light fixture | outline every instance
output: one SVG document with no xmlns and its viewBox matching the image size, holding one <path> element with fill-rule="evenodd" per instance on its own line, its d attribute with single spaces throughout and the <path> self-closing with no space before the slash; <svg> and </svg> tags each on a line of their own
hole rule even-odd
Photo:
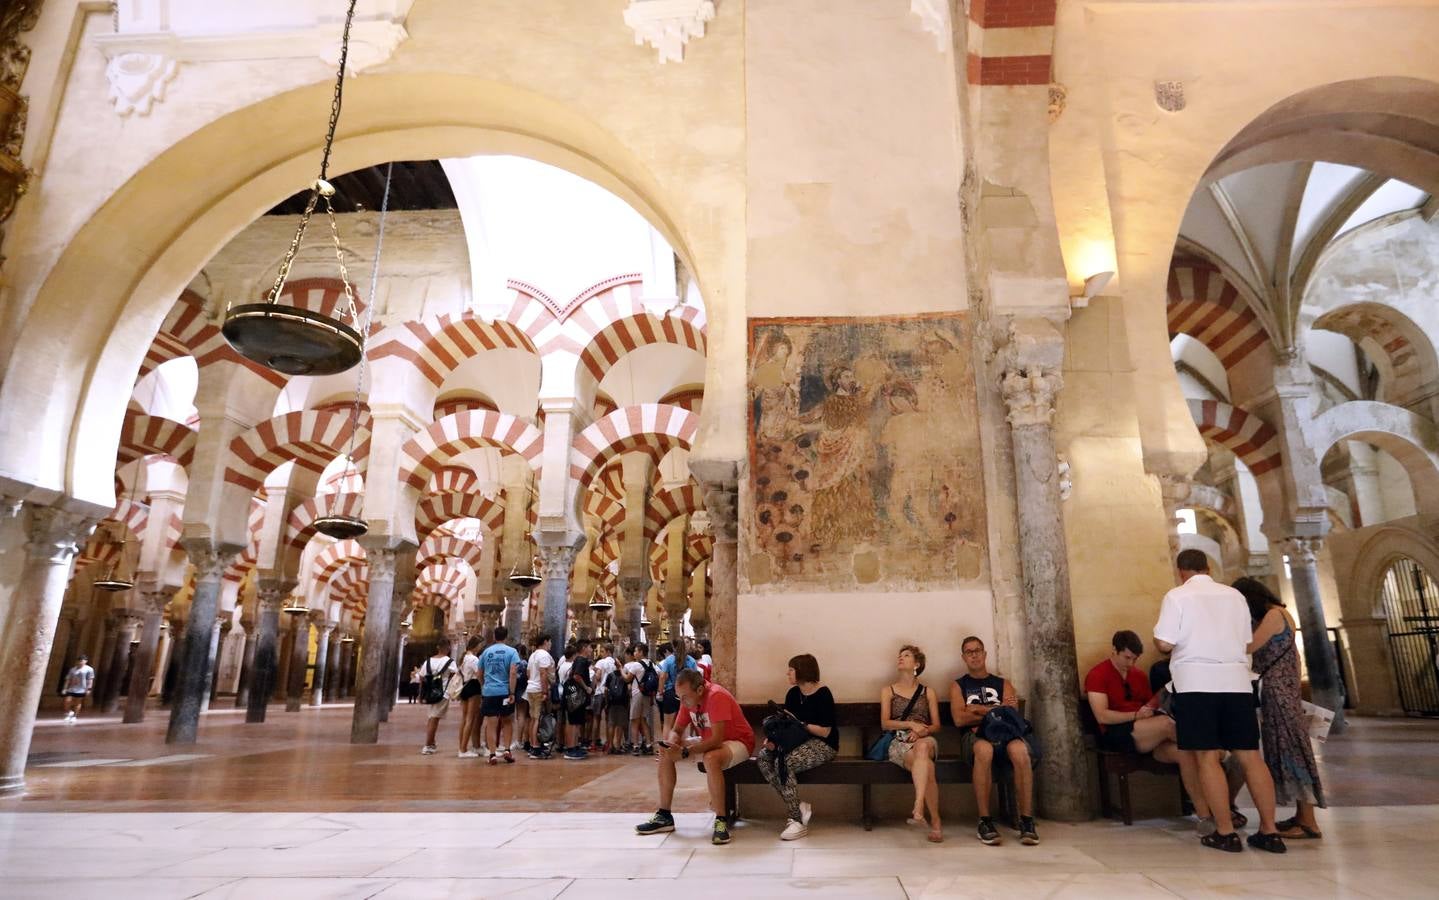
<svg viewBox="0 0 1439 900">
<path fill-rule="evenodd" d="M 358 327 L 357 303 L 346 265 L 332 201 L 336 188 L 326 179 L 341 108 L 350 37 L 357 0 L 350 0 L 343 29 L 338 68 L 318 177 L 311 183 L 309 198 L 266 301 L 229 308 L 221 332 L 234 349 L 248 359 L 286 375 L 328 375 L 346 371 L 363 359 L 364 335 Z M 316 207 L 323 202 L 345 297 L 335 316 L 278 303 Z M 341 321 L 347 316 L 354 325 Z"/>
<path fill-rule="evenodd" d="M 363 520 L 356 517 L 339 514 L 318 517 L 314 523 L 315 530 L 320 533 L 339 540 L 353 539 L 363 535 L 367 532 L 367 525 Z"/>
<path fill-rule="evenodd" d="M 341 643 L 354 643 L 355 639 L 354 637 L 347 633 L 341 638 Z"/>
<path fill-rule="evenodd" d="M 1075 308 L 1086 308 L 1091 300 L 1106 288 L 1115 276 L 1115 271 L 1102 271 L 1089 276 L 1085 280 L 1081 294 L 1071 297 L 1071 305 Z"/>
<path fill-rule="evenodd" d="M 508 577 L 511 584 L 528 591 L 539 585 L 544 580 L 538 570 L 538 559 L 533 557 L 529 574 L 519 572 L 516 563 Z"/>
<path fill-rule="evenodd" d="M 642 607 L 641 612 L 641 618 L 639 623 L 642 627 L 646 627 L 652 624 L 648 616 L 647 610 Z"/>
<path fill-rule="evenodd" d="M 95 589 L 112 593 L 124 592 L 133 589 L 135 585 L 133 573 L 128 577 L 120 574 L 128 541 L 127 536 L 128 528 L 121 522 L 119 526 L 120 530 L 117 545 L 117 554 L 106 574 L 92 583 Z M 144 456 L 137 464 L 128 497 L 121 498 L 133 503 L 139 479 L 145 472 Z"/>
<path fill-rule="evenodd" d="M 310 611 L 308 606 L 298 597 L 293 595 L 287 599 L 286 605 L 282 608 L 282 612 L 289 615 L 295 616 L 308 613 Z"/>
<path fill-rule="evenodd" d="M 594 593 L 588 605 L 589 609 L 593 612 L 607 612 L 613 609 L 615 602 L 597 588 Z"/>
</svg>

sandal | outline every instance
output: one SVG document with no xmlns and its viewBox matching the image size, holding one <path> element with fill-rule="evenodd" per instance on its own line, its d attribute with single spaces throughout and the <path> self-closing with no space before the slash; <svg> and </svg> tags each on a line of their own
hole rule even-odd
<svg viewBox="0 0 1439 900">
<path fill-rule="evenodd" d="M 1297 816 L 1293 816 L 1283 820 L 1276 821 L 1276 830 L 1282 832 L 1291 830 L 1298 824 Z"/>
<path fill-rule="evenodd" d="M 1249 835 L 1245 843 L 1254 848 L 1272 853 L 1281 854 L 1288 852 L 1283 839 L 1278 833 L 1261 833 Z"/>
<path fill-rule="evenodd" d="M 1200 842 L 1203 846 L 1233 853 L 1239 853 L 1243 852 L 1243 846 L 1237 832 L 1231 832 L 1227 834 L 1220 834 L 1216 832 L 1201 838 Z"/>
<path fill-rule="evenodd" d="M 1312 829 L 1295 820 L 1277 824 L 1279 836 L 1285 839 L 1315 840 L 1323 838 L 1322 832 Z"/>
<path fill-rule="evenodd" d="M 1235 807 L 1231 807 L 1231 819 L 1233 827 L 1237 830 L 1246 827 L 1249 821 L 1247 817 L 1243 814 Z"/>
<path fill-rule="evenodd" d="M 927 836 L 927 840 L 932 843 L 943 843 L 943 835 L 941 829 L 936 828 L 930 830 Z"/>
<path fill-rule="evenodd" d="M 516 760 L 512 752 L 507 750 L 503 755 L 504 761 L 508 764 L 514 764 Z"/>
</svg>

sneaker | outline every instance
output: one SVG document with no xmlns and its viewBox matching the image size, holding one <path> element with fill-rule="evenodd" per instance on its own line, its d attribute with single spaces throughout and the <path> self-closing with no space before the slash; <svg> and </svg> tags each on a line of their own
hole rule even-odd
<svg viewBox="0 0 1439 900">
<path fill-rule="evenodd" d="M 714 825 L 712 839 L 712 844 L 717 845 L 724 845 L 731 842 L 731 836 L 728 823 L 724 818 L 716 818 Z"/>
<path fill-rule="evenodd" d="M 800 820 L 801 824 L 807 827 L 812 817 L 812 805 L 806 802 L 800 802 Z"/>
<path fill-rule="evenodd" d="M 587 754 L 582 750 L 578 748 L 571 748 L 564 751 L 563 758 L 567 760 L 581 761 L 587 758 Z"/>
<path fill-rule="evenodd" d="M 977 836 L 980 841 L 987 845 L 998 845 L 1002 843 L 1002 838 L 995 827 L 991 817 L 979 817 L 977 829 Z"/>
<path fill-rule="evenodd" d="M 490 754 L 488 758 L 488 763 L 490 766 L 494 766 L 498 764 L 499 760 L 499 754 Z"/>
<path fill-rule="evenodd" d="M 1283 854 L 1287 852 L 1287 848 L 1282 837 L 1277 833 L 1255 833 L 1247 837 L 1246 842 L 1250 847 L 1272 853 Z"/>
<path fill-rule="evenodd" d="M 1040 842 L 1035 825 L 1034 818 L 1027 816 L 1020 817 L 1020 840 L 1023 845 L 1038 845 Z"/>
<path fill-rule="evenodd" d="M 516 740 L 511 742 L 509 749 L 512 751 L 514 751 L 522 749 L 522 746 L 520 742 Z"/>
<path fill-rule="evenodd" d="M 808 830 L 805 824 L 799 820 L 789 820 L 785 828 L 780 835 L 781 841 L 789 841 L 799 839 L 807 836 Z M 715 843 L 721 843 L 717 839 Z"/>
<path fill-rule="evenodd" d="M 426 745 L 422 747 L 421 752 L 422 755 L 432 755 L 436 753 L 437 748 L 432 745 Z"/>
<path fill-rule="evenodd" d="M 532 760 L 544 759 L 545 755 L 543 751 L 537 748 L 532 748 L 527 753 L 527 757 Z"/>
<path fill-rule="evenodd" d="M 1216 832 L 1200 839 L 1201 844 L 1207 847 L 1233 853 L 1239 853 L 1243 851 L 1243 844 L 1238 834 L 1234 832 L 1227 834 L 1220 834 Z"/>
<path fill-rule="evenodd" d="M 488 746 L 485 742 L 481 742 L 479 746 L 479 752 L 483 755 L 488 755 L 490 751 Z"/>
<path fill-rule="evenodd" d="M 516 760 L 512 752 L 507 750 L 503 755 L 503 758 L 506 764 L 514 764 Z"/>
<path fill-rule="evenodd" d="M 635 830 L 638 835 L 649 835 L 672 832 L 676 829 L 673 817 L 670 813 L 657 811 L 650 819 L 636 826 Z"/>
<path fill-rule="evenodd" d="M 457 754 L 457 758 L 464 759 L 478 758 L 480 755 L 476 750 L 470 750 L 462 751 Z"/>
<path fill-rule="evenodd" d="M 1195 826 L 1197 834 L 1202 838 L 1207 837 L 1215 833 L 1217 827 L 1212 815 L 1205 817 L 1197 817 Z"/>
</svg>

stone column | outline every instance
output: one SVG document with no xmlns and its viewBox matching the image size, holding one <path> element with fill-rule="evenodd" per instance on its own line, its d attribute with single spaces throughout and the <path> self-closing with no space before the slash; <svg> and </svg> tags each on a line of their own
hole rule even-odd
<svg viewBox="0 0 1439 900">
<path fill-rule="evenodd" d="M 167 587 L 142 591 L 141 596 L 144 615 L 139 644 L 135 649 L 128 694 L 123 719 L 123 723 L 138 723 L 144 720 L 145 710 L 152 681 L 166 607 L 174 592 Z"/>
<path fill-rule="evenodd" d="M 246 723 L 263 723 L 277 674 L 278 666 L 279 622 L 281 608 L 293 585 L 265 579 L 260 581 L 258 589 L 258 611 L 256 627 L 256 642 L 246 718 Z"/>
<path fill-rule="evenodd" d="M 316 630 L 316 653 L 312 680 L 310 702 L 310 706 L 322 706 L 326 689 L 326 669 L 328 658 L 330 639 L 335 629 L 335 625 L 325 622 L 322 615 L 316 618 L 314 625 Z"/>
<path fill-rule="evenodd" d="M 342 642 L 343 632 L 336 626 L 331 629 L 328 643 L 324 684 L 326 700 L 334 701 L 343 697 L 343 686 L 340 673 L 342 656 L 346 646 Z"/>
<path fill-rule="evenodd" d="M 505 600 L 503 623 L 509 634 L 508 642 L 512 645 L 519 643 L 522 639 L 524 624 L 524 609 L 529 597 L 529 592 L 521 589 L 512 587 L 504 590 Z"/>
<path fill-rule="evenodd" d="M 714 663 L 713 679 L 737 694 L 740 689 L 737 680 L 737 597 L 738 483 L 743 463 L 721 460 L 691 460 L 691 471 L 705 488 L 705 508 L 714 542 L 710 569 L 713 591 L 707 602 Z"/>
<path fill-rule="evenodd" d="M 72 606 L 61 610 L 57 623 L 55 634 L 44 680 L 45 686 L 44 694 L 49 694 L 52 690 L 56 692 L 62 690 L 64 677 L 71 665 L 70 660 L 73 655 L 73 649 L 78 643 L 78 611 Z"/>
<path fill-rule="evenodd" d="M 408 679 L 405 663 L 405 653 L 408 643 L 409 626 L 401 624 L 397 648 L 392 668 L 394 679 L 394 689 L 388 696 L 391 707 L 397 702 L 401 687 Z"/>
<path fill-rule="evenodd" d="M 194 744 L 197 739 L 200 715 L 208 694 L 213 647 L 216 639 L 215 625 L 224 570 L 242 548 L 229 545 L 214 546 L 205 540 L 188 540 L 183 543 L 196 570 L 195 585 L 186 629 L 178 654 L 178 665 L 169 725 L 166 738 L 166 744 Z"/>
<path fill-rule="evenodd" d="M 1328 632 L 1315 559 L 1322 546 L 1322 538 L 1292 536 L 1282 540 L 1281 549 L 1288 560 L 1295 605 L 1302 634 L 1304 659 L 1314 704 L 1334 710 L 1335 715 L 1331 728 L 1331 734 L 1340 734 L 1345 730 L 1343 689 L 1337 661 Z"/>
<path fill-rule="evenodd" d="M 337 697 L 346 698 L 350 696 L 350 679 L 354 645 L 348 634 L 340 640 L 339 649 L 337 676 Z"/>
<path fill-rule="evenodd" d="M 114 611 L 114 637 L 112 654 L 108 662 L 111 674 L 106 683 L 104 696 L 100 705 L 101 711 L 108 714 L 117 712 L 120 708 L 122 696 L 122 687 L 129 669 L 133 642 L 137 627 L 141 621 L 140 617 L 127 608 Z"/>
<path fill-rule="evenodd" d="M 100 631 L 99 650 L 90 656 L 93 667 L 96 672 L 94 684 L 93 701 L 97 709 L 103 709 L 110 685 L 118 680 L 113 669 L 114 657 L 120 619 L 112 606 L 99 623 Z"/>
<path fill-rule="evenodd" d="M 23 567 L 9 598 L 7 620 L 0 636 L 0 678 L 6 686 L 0 693 L 0 772 L 0 796 L 16 795 L 24 791 L 24 775 L 39 699 L 45 687 L 46 670 L 54 640 L 54 633 L 71 573 L 73 558 L 96 520 L 51 507 L 31 507 Z"/>
<path fill-rule="evenodd" d="M 369 571 L 369 586 L 364 626 L 364 635 L 357 693 L 352 723 L 351 743 L 378 743 L 381 710 L 387 708 L 388 686 L 394 681 L 387 679 L 386 655 L 390 636 L 396 572 L 396 549 L 379 543 L 366 543 Z"/>
<path fill-rule="evenodd" d="M 396 585 L 390 606 L 389 633 L 387 640 L 384 667 L 383 684 L 389 686 L 397 683 L 403 663 L 403 653 L 407 632 L 403 624 L 405 607 L 413 590 L 413 583 L 401 582 Z M 395 704 L 397 692 L 386 689 L 383 694 L 380 721 L 387 722 L 389 714 Z"/>
<path fill-rule="evenodd" d="M 617 620 L 631 642 L 637 642 L 640 636 L 643 607 L 653 583 L 651 578 L 648 573 L 637 577 L 623 577 L 619 579 L 620 591 L 622 595 Z"/>
<path fill-rule="evenodd" d="M 293 637 L 286 706 L 286 712 L 298 712 L 303 705 L 305 689 L 305 679 L 309 656 L 309 639 L 310 623 L 308 614 L 291 613 Z"/>
<path fill-rule="evenodd" d="M 248 708 L 250 693 L 253 678 L 257 639 L 257 627 L 255 619 L 246 622 L 242 619 L 242 626 L 245 630 L 244 645 L 241 657 L 241 665 L 237 687 L 235 706 L 239 708 Z"/>
<path fill-rule="evenodd" d="M 1088 796 L 1088 766 L 1077 707 L 1079 689 L 1066 543 L 1061 512 L 1060 479 L 1051 424 L 1055 398 L 1063 383 L 1057 368 L 1033 366 L 1011 369 L 1002 376 L 1001 389 L 1010 424 L 1015 472 L 1020 555 L 1023 577 L 1031 687 L 1026 714 L 1035 727 L 1043 753 L 1036 775 L 1036 801 L 1044 816 L 1066 821 L 1086 820 L 1093 815 Z"/>
<path fill-rule="evenodd" d="M 553 636 L 555 648 L 562 648 L 567 636 L 567 618 L 571 579 L 576 558 L 585 541 L 583 533 L 572 537 L 569 543 L 539 543 L 538 550 L 542 565 L 543 594 L 542 631 Z M 539 540 L 544 541 L 549 536 L 539 535 Z"/>
<path fill-rule="evenodd" d="M 220 613 L 226 617 L 217 621 L 213 629 L 212 642 L 207 680 L 208 686 L 205 705 L 206 710 L 219 696 L 219 665 L 224 644 L 233 626 L 233 621 L 229 617 L 229 613 Z"/>
</svg>

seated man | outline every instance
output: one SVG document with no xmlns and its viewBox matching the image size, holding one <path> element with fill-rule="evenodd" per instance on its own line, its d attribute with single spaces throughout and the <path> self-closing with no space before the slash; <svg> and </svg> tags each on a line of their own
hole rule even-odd
<svg viewBox="0 0 1439 900">
<path fill-rule="evenodd" d="M 675 686 L 681 706 L 674 725 L 665 740 L 655 741 L 659 773 L 660 807 L 651 819 L 635 827 L 638 834 L 647 835 L 674 831 L 674 820 L 670 810 L 677 778 L 676 763 L 682 759 L 695 758 L 704 764 L 711 807 L 715 814 L 712 843 L 717 845 L 728 844 L 731 839 L 726 815 L 723 771 L 747 760 L 754 752 L 755 736 L 735 699 L 726 689 L 715 683 L 706 683 L 702 674 L 695 669 L 685 669 L 677 675 Z M 682 743 L 681 736 L 692 723 L 699 732 L 701 737 Z"/>
<path fill-rule="evenodd" d="M 995 756 L 998 751 L 1012 766 L 1020 818 L 1020 841 L 1026 845 L 1037 845 L 1039 841 L 1033 815 L 1033 772 L 1029 744 L 1023 737 L 1013 737 L 1003 741 L 1003 747 L 979 732 L 988 713 L 1000 706 L 1012 708 L 1017 716 L 1018 702 L 1012 684 L 1003 678 L 987 672 L 985 646 L 978 636 L 969 636 L 962 641 L 961 650 L 967 671 L 950 688 L 951 716 L 961 731 L 961 760 L 972 764 L 972 778 L 979 815 L 977 837 L 985 845 L 997 845 L 1003 841 L 990 816 L 990 797 Z"/>
<path fill-rule="evenodd" d="M 1152 753 L 1157 760 L 1169 763 L 1179 763 L 1173 719 L 1155 710 L 1149 703 L 1152 693 L 1149 681 L 1135 663 L 1143 651 L 1142 641 L 1134 631 L 1122 630 L 1112 635 L 1112 651 L 1109 657 L 1092 668 L 1084 678 L 1084 690 L 1100 730 L 1099 744 L 1102 749 L 1114 752 Z"/>
</svg>

